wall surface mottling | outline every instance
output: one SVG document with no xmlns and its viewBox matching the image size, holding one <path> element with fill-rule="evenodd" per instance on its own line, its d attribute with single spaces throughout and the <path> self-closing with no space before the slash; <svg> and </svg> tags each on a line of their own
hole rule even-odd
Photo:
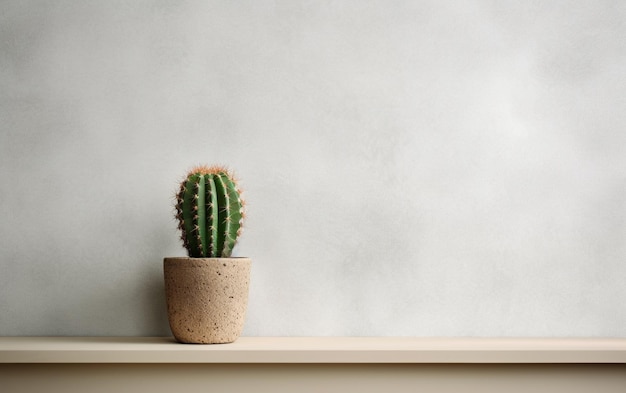
<svg viewBox="0 0 626 393">
<path fill-rule="evenodd" d="M 246 335 L 463 336 L 626 336 L 626 1 L 598 1 L 30 1 L 14 0 L 0 2 L 0 335 L 169 335 L 164 303 L 162 257 L 184 255 L 172 214 L 172 197 L 182 174 L 195 163 L 224 163 L 236 171 L 247 194 L 249 218 L 237 254 L 254 258 Z"/>
</svg>

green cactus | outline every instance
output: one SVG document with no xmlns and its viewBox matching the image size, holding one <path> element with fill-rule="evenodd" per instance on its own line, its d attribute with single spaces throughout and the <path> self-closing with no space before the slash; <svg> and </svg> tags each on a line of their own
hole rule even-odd
<svg viewBox="0 0 626 393">
<path fill-rule="evenodd" d="M 181 239 L 188 252 L 189 257 L 197 258 L 212 257 L 230 257 L 233 249 L 242 230 L 242 226 L 245 215 L 244 208 L 244 202 L 241 197 L 241 192 L 231 174 L 226 168 L 219 166 L 198 166 L 191 169 L 180 185 L 180 189 L 176 197 L 176 217 L 179 222 L 178 227 L 181 231 Z"/>
</svg>

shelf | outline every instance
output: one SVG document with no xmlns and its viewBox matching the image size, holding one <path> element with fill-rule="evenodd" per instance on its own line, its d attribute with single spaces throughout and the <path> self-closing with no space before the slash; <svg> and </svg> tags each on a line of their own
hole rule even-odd
<svg viewBox="0 0 626 393">
<path fill-rule="evenodd" d="M 438 364 L 475 363 L 479 364 L 586 363 L 626 363 L 626 339 L 622 338 L 426 338 L 404 337 L 241 337 L 233 344 L 209 345 L 178 344 L 170 337 L 0 337 L 0 363 L 232 363 L 353 363 L 368 364 L 391 363 Z"/>
</svg>

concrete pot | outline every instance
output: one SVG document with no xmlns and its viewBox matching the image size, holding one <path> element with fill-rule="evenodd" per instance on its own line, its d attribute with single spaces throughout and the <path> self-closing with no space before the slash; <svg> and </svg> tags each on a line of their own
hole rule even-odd
<svg viewBox="0 0 626 393">
<path fill-rule="evenodd" d="M 239 337 L 243 329 L 248 300 L 251 260 L 247 258 L 180 258 L 164 258 L 164 271 L 166 298 L 170 328 L 176 340 L 182 343 L 191 343 L 212 344 L 233 342 Z"/>
</svg>

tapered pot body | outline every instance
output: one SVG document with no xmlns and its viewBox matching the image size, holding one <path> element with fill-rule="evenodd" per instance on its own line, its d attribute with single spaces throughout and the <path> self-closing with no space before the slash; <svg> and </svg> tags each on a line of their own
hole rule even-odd
<svg viewBox="0 0 626 393">
<path fill-rule="evenodd" d="M 212 344 L 233 342 L 239 337 L 243 329 L 248 301 L 251 262 L 250 258 L 181 258 L 164 258 L 164 273 L 167 309 L 170 328 L 176 340 L 182 343 Z"/>
</svg>

